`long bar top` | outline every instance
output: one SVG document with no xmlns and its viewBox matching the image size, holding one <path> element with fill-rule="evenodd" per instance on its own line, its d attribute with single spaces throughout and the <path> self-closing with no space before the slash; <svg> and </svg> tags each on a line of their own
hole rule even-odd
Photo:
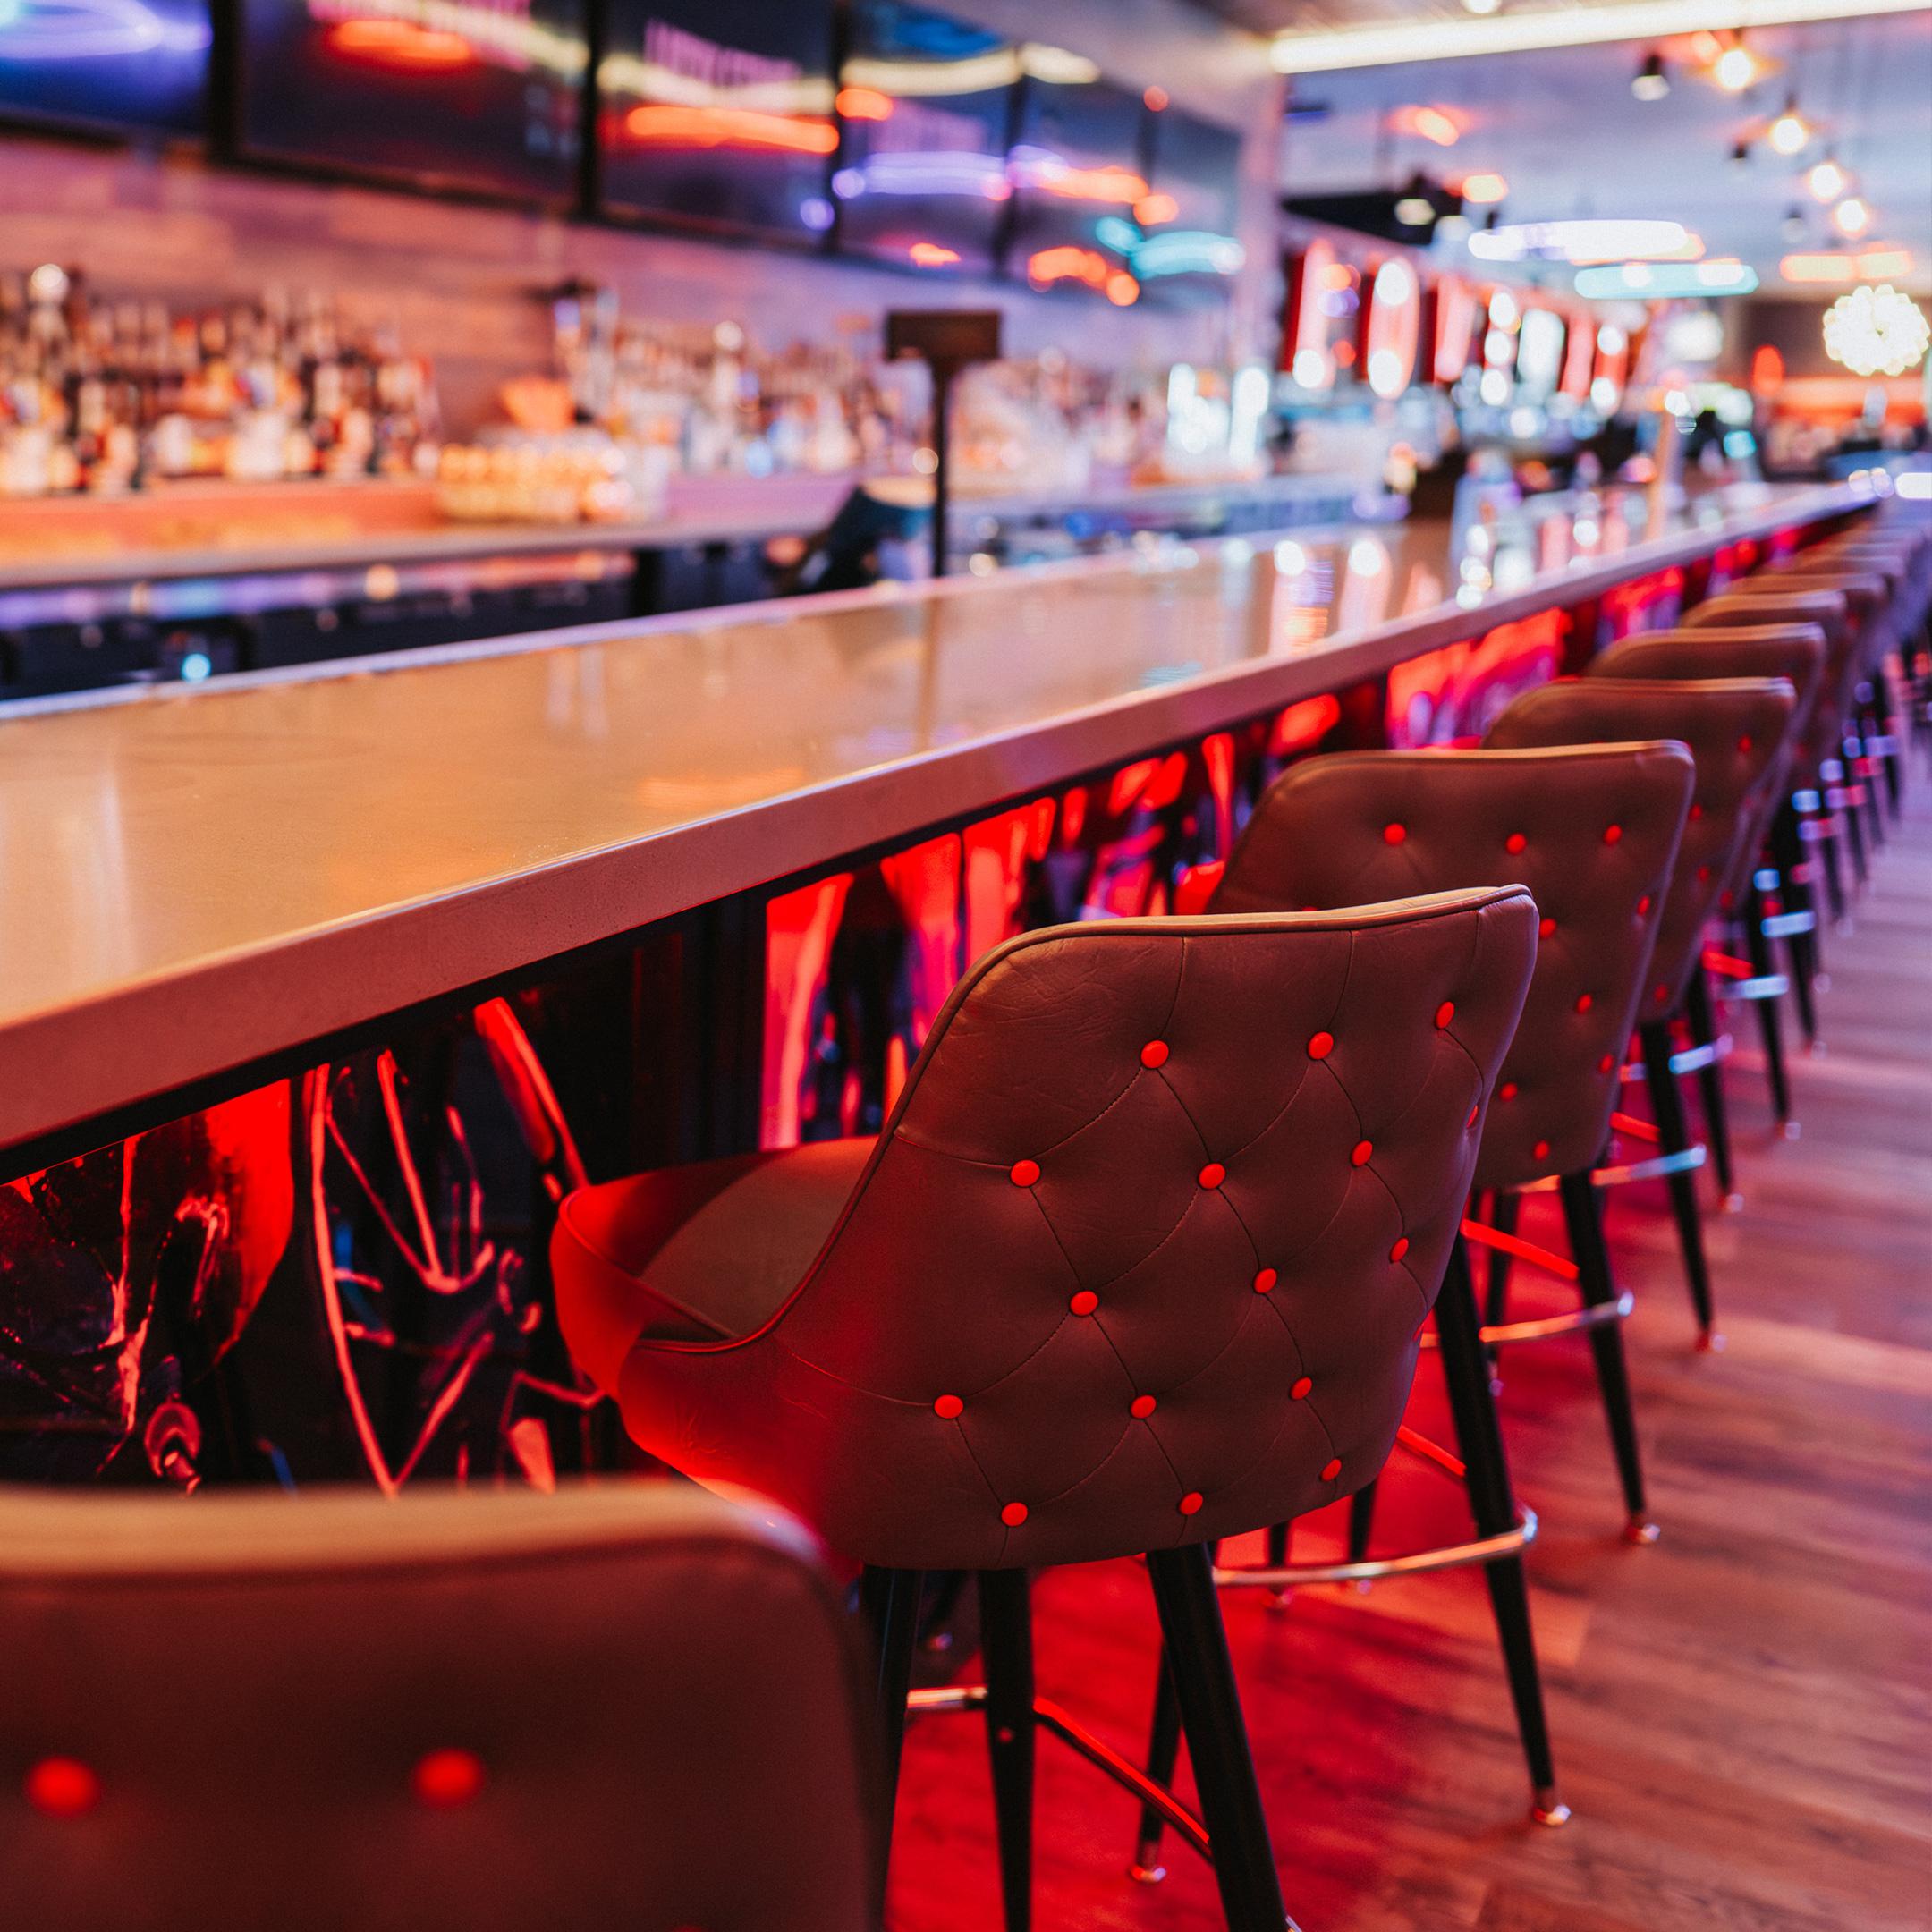
<svg viewBox="0 0 1932 1932">
<path fill-rule="evenodd" d="M 1151 545 L 1123 555 L 917 587 L 904 586 L 239 677 L 218 688 L 165 687 L 45 702 L 0 724 L 0 1141 L 12 1147 L 856 851 L 1375 674 L 1411 656 L 1750 538 L 1855 508 L 1861 497 L 1836 486 L 1727 492 L 1668 513 L 1636 496 L 1466 532 L 1420 522 L 1283 541 Z"/>
</svg>

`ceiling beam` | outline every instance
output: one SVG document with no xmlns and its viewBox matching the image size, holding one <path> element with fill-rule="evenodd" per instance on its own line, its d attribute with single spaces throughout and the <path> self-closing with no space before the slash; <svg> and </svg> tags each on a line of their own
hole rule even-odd
<svg viewBox="0 0 1932 1932">
<path fill-rule="evenodd" d="M 1932 0 L 1605 0 L 1601 3 L 1562 8 L 1284 32 L 1272 38 L 1269 56 L 1276 71 L 1288 74 L 1321 72 L 1399 64 L 1669 38 L 1704 30 L 1724 31 L 1932 10 Z"/>
</svg>

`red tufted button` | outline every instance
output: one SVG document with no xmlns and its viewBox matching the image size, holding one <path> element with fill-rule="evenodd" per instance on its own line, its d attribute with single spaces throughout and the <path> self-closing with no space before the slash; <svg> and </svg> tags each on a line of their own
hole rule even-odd
<svg viewBox="0 0 1932 1932">
<path fill-rule="evenodd" d="M 1545 917 L 1539 922 L 1539 937 L 1546 938 L 1553 936 L 1556 929 L 1556 923 L 1554 918 Z"/>
<path fill-rule="evenodd" d="M 1452 1002 L 1445 1001 L 1437 1008 L 1435 1014 L 1435 1023 L 1437 1029 L 1445 1029 L 1449 1025 L 1454 1015 L 1455 1008 Z"/>
<path fill-rule="evenodd" d="M 1334 1036 L 1326 1030 L 1321 1030 L 1314 1034 L 1309 1040 L 1307 1050 L 1309 1057 L 1319 1061 L 1327 1057 L 1335 1045 Z"/>
<path fill-rule="evenodd" d="M 1614 1055 L 1606 1053 L 1603 1055 L 1598 1063 L 1598 1073 L 1606 1075 L 1612 1072 L 1615 1063 Z"/>
<path fill-rule="evenodd" d="M 1653 988 L 1653 999 L 1659 1003 L 1666 1002 L 1669 997 L 1669 987 L 1665 984 L 1660 983 Z"/>
<path fill-rule="evenodd" d="M 1623 835 L 1623 827 L 1617 824 L 1612 824 L 1606 827 L 1603 835 L 1603 843 L 1608 845 L 1614 845 L 1619 843 Z"/>
<path fill-rule="evenodd" d="M 1340 1459 L 1332 1459 L 1324 1466 L 1319 1479 L 1325 1482 L 1332 1482 L 1340 1474 L 1342 1466 Z"/>
<path fill-rule="evenodd" d="M 1513 1080 L 1502 1082 L 1496 1091 L 1496 1099 L 1505 1103 L 1513 1100 L 1519 1090 L 1518 1083 Z"/>
<path fill-rule="evenodd" d="M 1197 1177 L 1199 1184 L 1205 1189 L 1219 1188 L 1225 1177 L 1225 1168 L 1221 1163 L 1209 1162 L 1200 1169 Z"/>
<path fill-rule="evenodd" d="M 1401 844 L 1407 838 L 1406 826 L 1399 823 L 1392 822 L 1385 825 L 1383 831 L 1383 836 L 1385 843 L 1393 846 Z"/>
<path fill-rule="evenodd" d="M 1296 1380 L 1292 1385 L 1290 1392 L 1292 1400 L 1300 1401 L 1306 1399 L 1312 1388 L 1312 1379 L 1305 1375 Z"/>
<path fill-rule="evenodd" d="M 1647 893 L 1640 897 L 1638 902 L 1637 911 L 1640 916 L 1648 915 L 1654 902 L 1652 895 Z"/>
<path fill-rule="evenodd" d="M 964 1405 L 963 1401 L 955 1394 L 942 1394 L 934 1401 L 933 1409 L 936 1415 L 944 1419 L 953 1419 L 962 1413 Z"/>
<path fill-rule="evenodd" d="M 1704 808 L 1700 802 L 1693 802 L 1689 809 L 1688 816 L 1689 820 L 1694 822 L 1701 819 L 1704 815 Z"/>
<path fill-rule="evenodd" d="M 1509 835 L 1505 841 L 1505 851 L 1511 854 L 1519 854 L 1526 849 L 1527 838 L 1522 833 L 1517 832 Z"/>
<path fill-rule="evenodd" d="M 1198 1513 L 1203 1505 L 1204 1497 L 1198 1492 L 1188 1492 L 1181 1497 L 1178 1506 L 1181 1514 L 1191 1516 Z"/>
<path fill-rule="evenodd" d="M 1399 1264 L 1406 1255 L 1410 1248 L 1410 1240 L 1405 1236 L 1397 1238 L 1389 1253 L 1389 1259 L 1392 1264 Z"/>
<path fill-rule="evenodd" d="M 1021 1159 L 1012 1166 L 1009 1172 L 1009 1177 L 1013 1185 L 1029 1189 L 1039 1180 L 1041 1171 L 1038 1163 L 1031 1159 Z"/>
<path fill-rule="evenodd" d="M 1142 1394 L 1135 1397 L 1130 1406 L 1130 1415 L 1138 1419 L 1143 1419 L 1154 1413 L 1157 1407 L 1156 1398 L 1148 1394 Z"/>
<path fill-rule="evenodd" d="M 1480 1109 L 1480 1100 L 1472 1106 L 1466 1123 L 1467 1127 L 1473 1128 L 1477 1123 Z"/>
<path fill-rule="evenodd" d="M 102 1794 L 101 1780 L 91 1767 L 80 1760 L 64 1757 L 50 1757 L 37 1761 L 28 1771 L 22 1785 L 25 1797 L 30 1807 L 48 1817 L 75 1818 L 86 1815 L 97 1806 Z"/>
<path fill-rule="evenodd" d="M 471 1803 L 481 1792 L 487 1778 L 482 1762 L 472 1751 L 446 1748 L 428 1751 L 412 1767 L 410 1788 L 418 1802 L 433 1809 L 453 1809 Z"/>
<path fill-rule="evenodd" d="M 1029 1513 L 1028 1506 L 1021 1502 L 1011 1502 L 1003 1507 L 1000 1513 L 1002 1522 L 1008 1527 L 1018 1527 L 1028 1520 Z"/>
<path fill-rule="evenodd" d="M 1077 1316 L 1089 1316 L 1097 1308 L 1099 1300 L 1097 1294 L 1090 1291 L 1080 1291 L 1072 1297 L 1068 1305 L 1071 1312 Z"/>
<path fill-rule="evenodd" d="M 1707 863 L 1698 866 L 1696 877 L 1699 883 L 1707 883 L 1712 875 L 1712 867 Z"/>
<path fill-rule="evenodd" d="M 1738 749 L 1741 753 L 1749 754 L 1753 748 L 1754 739 L 1749 734 L 1741 735 L 1738 741 Z"/>
<path fill-rule="evenodd" d="M 1278 1278 L 1277 1271 L 1271 1267 L 1262 1267 L 1253 1278 L 1252 1284 L 1253 1292 L 1258 1294 L 1269 1293 L 1276 1284 Z"/>
<path fill-rule="evenodd" d="M 1574 1009 L 1580 1013 L 1587 1013 L 1591 1010 L 1594 1001 L 1592 993 L 1585 992 L 1578 996 Z"/>
<path fill-rule="evenodd" d="M 1350 1157 L 1352 1165 L 1358 1167 L 1365 1165 L 1373 1156 L 1373 1143 L 1365 1139 L 1357 1142 L 1352 1150 Z"/>
<path fill-rule="evenodd" d="M 1547 1157 L 1551 1150 L 1549 1141 L 1540 1139 L 1533 1145 L 1532 1157 L 1536 1161 L 1542 1161 Z"/>
<path fill-rule="evenodd" d="M 1149 1069 L 1157 1069 L 1165 1063 L 1169 1056 L 1169 1048 L 1165 1042 L 1157 1039 L 1149 1042 L 1142 1047 L 1140 1056 L 1142 1065 Z"/>
</svg>

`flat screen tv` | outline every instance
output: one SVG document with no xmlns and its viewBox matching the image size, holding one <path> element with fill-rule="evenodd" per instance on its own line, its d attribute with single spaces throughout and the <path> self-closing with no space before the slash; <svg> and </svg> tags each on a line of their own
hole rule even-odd
<svg viewBox="0 0 1932 1932">
<path fill-rule="evenodd" d="M 242 145 L 254 155 L 452 190 L 555 205 L 572 201 L 577 188 L 582 80 L 588 57 L 582 0 L 242 0 Z"/>
<path fill-rule="evenodd" d="M 1171 106 L 1154 114 L 1150 174 L 1151 206 L 1144 240 L 1134 252 L 1133 268 L 1146 298 L 1186 305 L 1221 299 L 1246 258 L 1238 236 L 1241 135 Z"/>
<path fill-rule="evenodd" d="M 1131 274 L 1131 256 L 1140 237 L 1139 218 L 1148 208 L 1142 134 L 1147 114 L 1140 97 L 1097 80 L 1077 83 L 1030 77 L 1023 82 L 1018 125 L 1008 164 L 1013 195 L 1007 265 L 1011 274 L 1036 287 L 1094 291 L 1123 306 L 1137 299 L 1139 285 Z"/>
<path fill-rule="evenodd" d="M 808 243 L 822 239 L 833 220 L 828 184 L 838 139 L 833 114 L 832 9 L 824 0 L 606 0 L 604 47 L 599 58 L 597 127 L 602 203 L 613 212 L 658 218 L 694 228 Z"/>
<path fill-rule="evenodd" d="M 855 255 L 937 271 L 987 273 L 998 260 L 1013 191 L 1006 167 L 1019 63 L 1018 50 L 1006 39 L 932 10 L 892 0 L 853 0 L 836 104 L 842 140 L 832 180 L 838 247 Z"/>
<path fill-rule="evenodd" d="M 204 131 L 210 25 L 208 0 L 0 0 L 0 116 L 55 126 L 161 138 L 195 136 Z"/>
</svg>

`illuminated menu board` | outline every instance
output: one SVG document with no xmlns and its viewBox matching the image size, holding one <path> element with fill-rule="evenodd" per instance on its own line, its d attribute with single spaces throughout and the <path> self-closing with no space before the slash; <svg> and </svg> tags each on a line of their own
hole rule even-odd
<svg viewBox="0 0 1932 1932">
<path fill-rule="evenodd" d="M 832 181 L 840 248 L 849 252 L 934 270 L 988 271 L 997 258 L 1012 193 L 1006 162 L 1019 67 L 1018 49 L 1004 39 L 934 11 L 890 0 L 855 0 L 835 102 L 843 137 Z"/>
<path fill-rule="evenodd" d="M 193 135 L 203 130 L 210 30 L 208 0 L 0 0 L 0 114 L 57 124 L 164 135 Z"/>
<path fill-rule="evenodd" d="M 1048 80 L 1030 75 L 1023 84 L 1019 127 L 1008 163 L 1014 195 L 1008 268 L 1034 286 L 1091 290 L 1124 307 L 1138 299 L 1139 286 L 1131 265 L 1144 234 L 1142 216 L 1163 210 L 1151 201 L 1141 151 L 1145 112 L 1140 97 L 1092 80 Z"/>
<path fill-rule="evenodd" d="M 768 0 L 607 0 L 604 45 L 597 71 L 601 200 L 610 209 L 758 236 L 811 242 L 832 225 L 827 179 L 839 140 L 834 121 L 830 5 L 818 0 L 775 7 Z"/>
<path fill-rule="evenodd" d="M 1134 254 L 1133 268 L 1146 296 L 1182 304 L 1220 299 L 1245 260 L 1245 251 L 1236 237 L 1239 214 L 1241 135 L 1171 107 L 1162 106 L 1153 116 L 1149 218 L 1144 224 L 1147 236 Z"/>
<path fill-rule="evenodd" d="M 242 0 L 242 143 L 252 153 L 445 187 L 552 203 L 570 201 L 576 191 L 582 80 L 587 61 L 583 0 Z"/>
</svg>

